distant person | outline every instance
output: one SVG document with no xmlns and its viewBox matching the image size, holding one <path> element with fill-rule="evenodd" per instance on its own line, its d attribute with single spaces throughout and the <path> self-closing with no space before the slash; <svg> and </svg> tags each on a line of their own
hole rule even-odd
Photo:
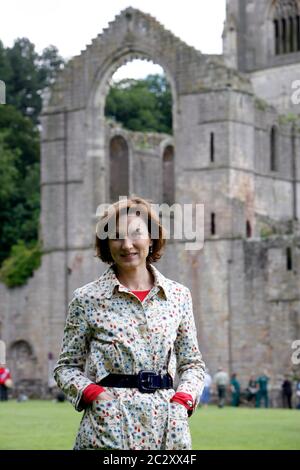
<svg viewBox="0 0 300 470">
<path fill-rule="evenodd" d="M 268 386 L 269 378 L 266 371 L 264 371 L 257 379 L 258 390 L 256 396 L 256 407 L 259 408 L 261 404 L 261 400 L 264 400 L 265 409 L 269 407 L 269 405 Z"/>
<path fill-rule="evenodd" d="M 230 385 L 231 387 L 231 392 L 232 396 L 231 403 L 232 406 L 238 407 L 240 403 L 240 384 L 238 380 L 237 379 L 237 374 L 235 373 L 233 373 L 231 377 Z"/>
<path fill-rule="evenodd" d="M 8 399 L 8 390 L 11 386 L 12 382 L 11 379 L 11 375 L 9 370 L 4 364 L 0 364 L 0 401 L 7 401 Z"/>
<path fill-rule="evenodd" d="M 287 408 L 292 409 L 292 396 L 293 392 L 292 387 L 292 383 L 290 379 L 289 381 L 289 376 L 285 374 L 285 378 L 282 384 L 282 396 L 283 408 Z"/>
<path fill-rule="evenodd" d="M 300 409 L 300 380 L 298 380 L 296 384 L 296 395 L 298 403 L 297 404 L 297 409 Z"/>
<path fill-rule="evenodd" d="M 256 396 L 256 395 L 258 391 L 258 385 L 256 380 L 255 379 L 254 375 L 251 375 L 249 380 L 247 390 L 246 388 L 247 395 L 247 399 L 248 403 L 252 403 L 253 401 L 255 404 Z"/>
<path fill-rule="evenodd" d="M 204 384 L 204 388 L 202 393 L 200 396 L 199 404 L 203 404 L 204 407 L 207 407 L 210 401 L 211 397 L 211 390 L 212 378 L 210 374 L 208 369 L 206 369 L 205 374 Z"/>
<path fill-rule="evenodd" d="M 226 397 L 226 390 L 229 382 L 229 378 L 228 374 L 224 371 L 222 367 L 219 367 L 217 372 L 214 376 L 213 380 L 216 387 L 217 392 L 218 396 L 218 407 L 221 408 L 224 406 Z"/>
</svg>

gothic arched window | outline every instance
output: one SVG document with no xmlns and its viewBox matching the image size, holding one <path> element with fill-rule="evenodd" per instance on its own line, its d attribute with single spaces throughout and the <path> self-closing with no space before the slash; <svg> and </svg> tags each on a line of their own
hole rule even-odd
<svg viewBox="0 0 300 470">
<path fill-rule="evenodd" d="M 277 126 L 272 126 L 270 133 L 270 170 L 273 171 L 277 171 L 278 169 L 278 131 L 276 127 Z"/>
<path fill-rule="evenodd" d="M 215 213 L 211 213 L 211 235 L 215 235 L 216 233 L 216 226 Z"/>
<path fill-rule="evenodd" d="M 128 145 L 126 141 L 122 136 L 119 135 L 112 138 L 110 142 L 110 191 L 110 202 L 114 202 L 118 200 L 120 196 L 127 196 L 129 192 L 129 152 Z"/>
<path fill-rule="evenodd" d="M 274 15 L 274 22 L 275 54 L 277 55 L 296 52 L 300 50 L 300 13 L 297 0 L 278 0 L 276 3 Z"/>
<path fill-rule="evenodd" d="M 36 360 L 33 353 L 33 349 L 31 345 L 25 340 L 18 340 L 11 345 L 9 349 L 9 364 L 16 382 L 23 380 L 31 379 L 35 376 L 36 364 Z"/>
<path fill-rule="evenodd" d="M 168 145 L 164 150 L 163 155 L 163 202 L 172 205 L 175 201 L 175 186 L 174 182 L 175 178 L 174 157 L 174 148 L 172 145 Z"/>
<path fill-rule="evenodd" d="M 287 247 L 286 250 L 286 262 L 287 270 L 292 270 L 292 252 L 291 247 Z"/>
<path fill-rule="evenodd" d="M 214 134 L 212 131 L 210 134 L 210 161 L 213 162 L 214 162 L 215 150 L 215 143 Z"/>
<path fill-rule="evenodd" d="M 246 236 L 247 238 L 251 238 L 252 236 L 252 230 L 250 222 L 247 219 L 246 224 Z"/>
</svg>

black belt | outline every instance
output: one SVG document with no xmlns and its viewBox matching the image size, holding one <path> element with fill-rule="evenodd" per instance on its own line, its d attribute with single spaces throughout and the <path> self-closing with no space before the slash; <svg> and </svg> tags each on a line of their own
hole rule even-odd
<svg viewBox="0 0 300 470">
<path fill-rule="evenodd" d="M 120 388 L 138 388 L 140 392 L 145 393 L 154 393 L 158 389 L 169 389 L 173 387 L 173 379 L 169 374 L 161 375 L 153 371 L 149 371 L 142 370 L 138 374 L 134 375 L 118 374 L 110 374 L 97 383 L 102 386 L 108 386 Z"/>
</svg>

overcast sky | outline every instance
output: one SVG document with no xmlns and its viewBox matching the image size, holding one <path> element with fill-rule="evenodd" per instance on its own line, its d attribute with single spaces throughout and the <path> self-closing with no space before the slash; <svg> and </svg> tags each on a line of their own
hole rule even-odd
<svg viewBox="0 0 300 470">
<path fill-rule="evenodd" d="M 155 17 L 168 29 L 188 44 L 193 46 L 204 53 L 222 53 L 222 41 L 221 37 L 225 18 L 225 0 L 83 0 L 7 0 L 0 3 L 0 38 L 5 46 L 11 46 L 17 37 L 27 37 L 35 44 L 38 52 L 49 45 L 52 44 L 58 47 L 60 54 L 66 58 L 79 54 L 82 49 L 108 25 L 120 11 L 129 6 L 135 7 Z M 118 78 L 127 75 L 134 77 L 145 75 L 160 70 L 151 68 L 144 61 L 142 66 L 127 66 L 125 74 L 119 69 Z"/>
</svg>

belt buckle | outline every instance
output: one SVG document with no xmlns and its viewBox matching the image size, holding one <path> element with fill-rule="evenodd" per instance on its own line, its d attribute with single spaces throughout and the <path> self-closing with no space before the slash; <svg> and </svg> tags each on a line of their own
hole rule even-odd
<svg viewBox="0 0 300 470">
<path fill-rule="evenodd" d="M 154 393 L 157 388 L 158 387 L 155 387 L 151 386 L 151 377 L 158 375 L 153 371 L 140 370 L 138 374 L 138 388 L 140 392 L 145 393 Z"/>
</svg>

